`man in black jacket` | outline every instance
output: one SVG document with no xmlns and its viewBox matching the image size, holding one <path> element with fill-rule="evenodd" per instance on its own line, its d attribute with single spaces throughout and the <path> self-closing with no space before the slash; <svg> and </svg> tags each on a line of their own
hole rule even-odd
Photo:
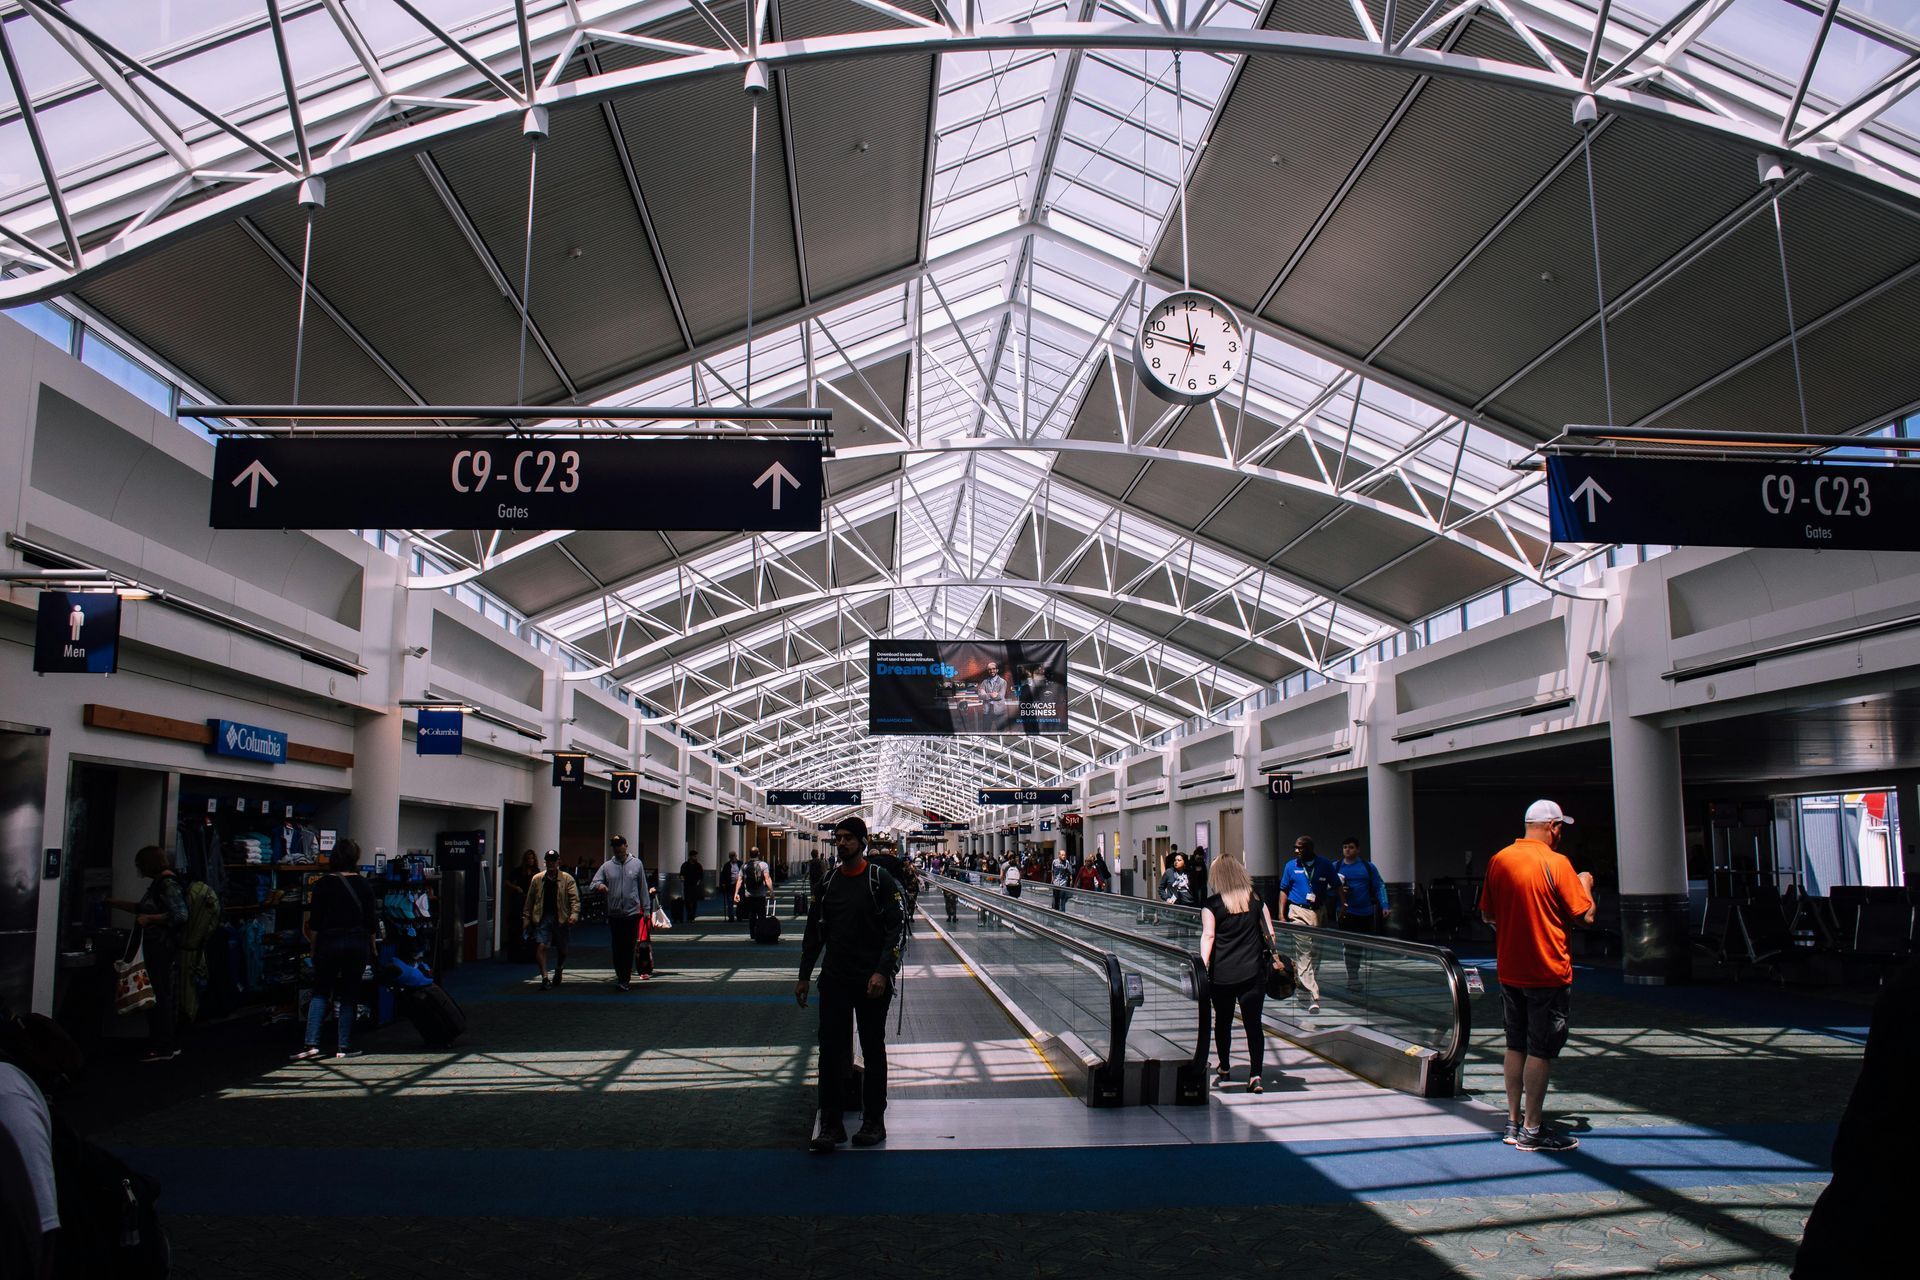
<svg viewBox="0 0 1920 1280">
<path fill-rule="evenodd" d="M 864 1061 L 861 1128 L 852 1139 L 855 1146 L 871 1146 L 883 1141 L 887 1074 L 885 1025 L 904 946 L 905 896 L 896 878 L 866 858 L 867 831 L 863 819 L 851 816 L 838 822 L 833 837 L 840 862 L 821 894 L 811 903 L 795 994 L 798 1005 L 806 1006 L 814 965 L 825 950 L 820 983 L 820 1128 L 809 1149 L 826 1154 L 848 1139 L 842 1119 L 843 1088 L 851 1070 L 852 1038 L 856 1022 Z"/>
</svg>

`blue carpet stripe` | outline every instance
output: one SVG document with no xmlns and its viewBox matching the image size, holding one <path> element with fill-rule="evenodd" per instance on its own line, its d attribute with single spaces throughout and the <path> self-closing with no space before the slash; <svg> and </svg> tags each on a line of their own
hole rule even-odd
<svg viewBox="0 0 1920 1280">
<path fill-rule="evenodd" d="M 161 1208 L 169 1214 L 340 1216 L 580 1216 L 576 1206 L 591 1206 L 592 1216 L 677 1216 L 686 1204 L 751 1207 L 737 1195 L 740 1185 L 811 1187 L 808 1215 L 1030 1212 L 1033 1186 L 1046 1186 L 1049 1211 L 1106 1211 L 1216 1205 L 1299 1205 L 1443 1198 L 1672 1189 L 1824 1180 L 1833 1126 L 1809 1124 L 1714 1130 L 1680 1127 L 1602 1130 L 1583 1135 L 1580 1149 L 1562 1156 L 1520 1152 L 1488 1137 L 982 1151 L 842 1152 L 820 1157 L 791 1151 L 515 1151 L 170 1148 L 122 1150 L 129 1163 L 158 1177 L 168 1189 Z M 515 1169 L 512 1180 L 498 1177 L 503 1158 Z M 330 1189 L 323 1203 L 310 1192 L 315 1184 Z"/>
</svg>

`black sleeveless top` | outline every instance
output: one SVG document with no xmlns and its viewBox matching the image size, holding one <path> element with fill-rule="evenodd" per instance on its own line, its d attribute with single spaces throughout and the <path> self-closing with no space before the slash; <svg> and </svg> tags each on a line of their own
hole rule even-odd
<svg viewBox="0 0 1920 1280">
<path fill-rule="evenodd" d="M 1264 943 L 1259 899 L 1251 894 L 1248 910 L 1236 914 L 1229 912 L 1219 894 L 1208 897 L 1205 907 L 1214 917 L 1215 937 L 1209 969 L 1209 981 L 1219 985 L 1237 984 L 1259 978 Z"/>
</svg>

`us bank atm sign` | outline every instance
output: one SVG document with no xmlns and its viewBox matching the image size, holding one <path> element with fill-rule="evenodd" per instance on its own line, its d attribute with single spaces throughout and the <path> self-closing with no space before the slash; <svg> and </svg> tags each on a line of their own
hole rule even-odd
<svg viewBox="0 0 1920 1280">
<path fill-rule="evenodd" d="M 211 754 L 276 764 L 285 763 L 287 758 L 288 736 L 282 732 L 220 719 L 209 719 L 208 724 L 213 737 L 208 749 Z"/>
</svg>

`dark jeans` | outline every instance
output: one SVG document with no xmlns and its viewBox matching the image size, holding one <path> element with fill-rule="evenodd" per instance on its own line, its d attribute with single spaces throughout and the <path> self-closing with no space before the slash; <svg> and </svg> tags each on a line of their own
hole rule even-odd
<svg viewBox="0 0 1920 1280">
<path fill-rule="evenodd" d="M 624 985 L 630 983 L 634 961 L 634 955 L 639 927 L 639 916 L 608 916 L 607 923 L 609 928 L 615 973 L 617 983 Z"/>
<path fill-rule="evenodd" d="M 1064 888 L 1056 887 L 1053 891 L 1053 898 L 1052 909 L 1057 912 L 1066 912 L 1068 893 Z"/>
<path fill-rule="evenodd" d="M 1234 1006 L 1238 1005 L 1245 1030 L 1251 1071 L 1249 1079 L 1257 1078 L 1262 1074 L 1264 1062 L 1264 1036 L 1261 1021 L 1265 991 L 1264 982 L 1260 977 L 1239 983 L 1210 985 L 1209 992 L 1213 1008 L 1214 1030 L 1218 1064 L 1223 1070 L 1230 1062 L 1231 1036 Z"/>
<path fill-rule="evenodd" d="M 743 894 L 740 901 L 739 918 L 749 923 L 751 928 L 751 923 L 767 913 L 770 900 L 767 895 Z"/>
<path fill-rule="evenodd" d="M 730 887 L 723 896 L 723 900 L 725 908 L 725 918 L 730 921 L 738 919 L 738 909 Z"/>
<path fill-rule="evenodd" d="M 691 885 L 685 884 L 683 879 L 682 895 L 686 920 L 690 923 L 696 918 L 699 904 L 702 894 L 702 888 L 699 884 Z"/>
<path fill-rule="evenodd" d="M 178 1000 L 181 975 L 181 952 L 170 944 L 155 945 L 153 938 L 156 930 L 147 934 L 143 942 L 143 955 L 156 1004 L 148 1011 L 149 1049 L 155 1052 L 170 1053 L 177 1047 Z"/>
<path fill-rule="evenodd" d="M 852 1046 L 856 1023 L 864 1062 L 862 1096 L 863 1119 L 867 1124 L 881 1121 L 886 1105 L 887 1067 L 885 1035 L 887 1015 L 892 996 L 891 984 L 883 996 L 870 999 L 865 993 L 865 981 L 849 982 L 822 975 L 819 981 L 820 1053 L 819 1104 L 824 1124 L 841 1120 L 844 1082 L 852 1069 Z"/>
<path fill-rule="evenodd" d="M 1341 931 L 1364 934 L 1377 935 L 1382 933 L 1383 915 L 1378 912 L 1362 915 L 1351 914 L 1342 910 L 1337 917 L 1337 926 Z M 1343 947 L 1346 968 L 1350 986 L 1358 983 L 1366 953 L 1365 947 Z"/>
</svg>

